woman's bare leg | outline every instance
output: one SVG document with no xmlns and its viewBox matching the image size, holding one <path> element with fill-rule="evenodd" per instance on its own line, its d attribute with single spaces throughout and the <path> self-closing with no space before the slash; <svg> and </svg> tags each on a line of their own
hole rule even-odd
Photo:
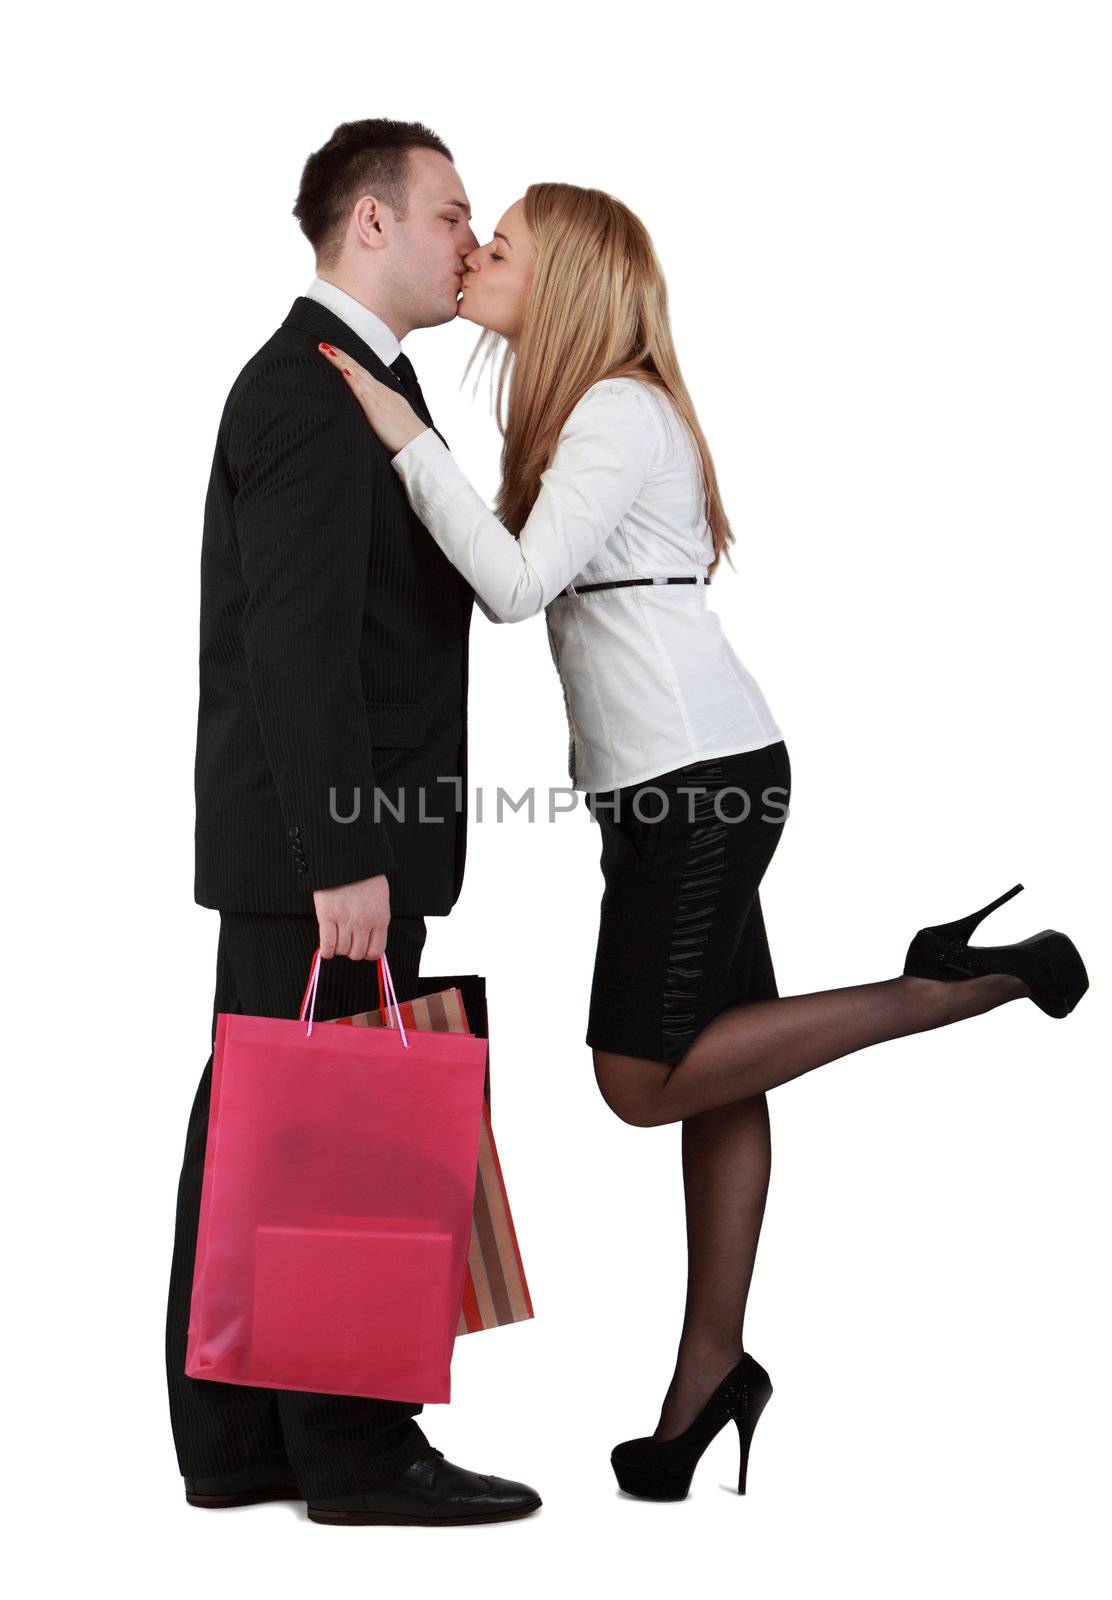
<svg viewBox="0 0 1112 1600">
<path fill-rule="evenodd" d="M 655 1436 L 664 1439 L 683 1431 L 743 1353 L 743 1320 L 766 1199 L 770 1169 L 770 1134 L 767 1098 L 761 1094 L 685 1120 L 682 1135 L 683 1171 L 687 1223 L 688 1277 L 685 1315 L 674 1375 L 665 1399 Z"/>
</svg>

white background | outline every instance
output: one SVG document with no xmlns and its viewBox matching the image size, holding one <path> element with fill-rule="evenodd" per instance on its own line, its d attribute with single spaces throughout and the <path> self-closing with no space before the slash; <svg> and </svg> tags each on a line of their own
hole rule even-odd
<svg viewBox="0 0 1112 1600">
<path fill-rule="evenodd" d="M 48 7 L 9 31 L 5 92 L 8 438 L 5 642 L 8 720 L 8 1300 L 4 1420 L 11 1533 L 26 1540 L 28 1593 L 104 1584 L 121 1595 L 564 1592 L 922 1595 L 1094 1595 L 1104 1582 L 1096 1540 L 1108 1493 L 1106 833 L 1104 655 L 1109 429 L 1108 9 L 1100 4 L 885 4 L 453 6 L 247 5 Z M 449 141 L 483 238 L 530 181 L 558 179 L 612 190 L 646 221 L 668 277 L 679 357 L 715 455 L 738 546 L 712 597 L 787 736 L 794 809 L 762 894 L 782 994 L 895 976 L 913 931 L 1027 885 L 980 933 L 986 943 L 1063 927 L 1087 957 L 1093 988 L 1072 1017 L 1054 1022 L 1028 1002 L 839 1061 L 773 1092 L 774 1175 L 745 1334 L 776 1386 L 754 1440 L 747 1497 L 731 1493 L 737 1443 L 725 1432 L 702 1461 L 688 1502 L 658 1507 L 617 1496 L 610 1445 L 654 1426 L 682 1311 L 684 1252 L 677 1128 L 637 1131 L 615 1120 L 597 1095 L 584 1033 L 600 884 L 597 836 L 585 816 L 472 826 L 465 889 L 450 919 L 431 921 L 424 969 L 489 975 L 496 1126 L 538 1315 L 533 1323 L 460 1341 L 450 1408 L 426 1408 L 426 1430 L 453 1460 L 535 1483 L 545 1509 L 518 1525 L 456 1531 L 317 1528 L 289 1505 L 208 1514 L 185 1507 L 166 1412 L 161 1346 L 175 1194 L 187 1116 L 207 1050 L 218 918 L 191 904 L 198 544 L 216 425 L 230 381 L 312 278 L 312 256 L 290 213 L 303 160 L 341 120 L 378 115 L 426 120 Z M 565 722 L 541 622 L 495 630 L 475 613 L 471 708 L 472 776 L 489 793 L 565 782 Z M 440 426 L 484 493 L 494 493 L 498 440 L 484 399 L 459 385 L 476 330 L 461 322 L 406 341 Z"/>
</svg>

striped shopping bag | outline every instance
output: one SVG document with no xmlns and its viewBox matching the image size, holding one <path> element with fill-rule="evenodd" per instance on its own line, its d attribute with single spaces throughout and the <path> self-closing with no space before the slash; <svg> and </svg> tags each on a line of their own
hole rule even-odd
<svg viewBox="0 0 1112 1600">
<path fill-rule="evenodd" d="M 488 1067 L 487 1090 L 484 1099 L 468 1263 L 457 1335 L 530 1319 L 534 1314 L 491 1123 Z M 425 993 L 399 1005 L 404 1026 L 419 1031 L 471 1033 L 463 999 L 466 991 L 475 1016 L 477 1037 L 486 1037 L 485 983 L 480 976 L 419 980 L 422 988 L 437 986 L 434 992 Z M 389 1025 L 381 1003 L 379 1009 L 337 1020 L 340 1025 L 382 1027 Z"/>
</svg>

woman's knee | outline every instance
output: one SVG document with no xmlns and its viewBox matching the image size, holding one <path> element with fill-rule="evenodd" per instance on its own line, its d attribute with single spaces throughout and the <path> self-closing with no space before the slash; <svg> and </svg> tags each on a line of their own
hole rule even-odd
<svg viewBox="0 0 1112 1600">
<path fill-rule="evenodd" d="M 593 1053 L 596 1078 L 600 1091 L 609 1108 L 622 1120 L 632 1126 L 646 1127 L 655 1126 L 668 1119 L 662 1116 L 660 1089 L 667 1075 L 667 1068 L 661 1063 L 643 1061 L 595 1049 Z"/>
</svg>

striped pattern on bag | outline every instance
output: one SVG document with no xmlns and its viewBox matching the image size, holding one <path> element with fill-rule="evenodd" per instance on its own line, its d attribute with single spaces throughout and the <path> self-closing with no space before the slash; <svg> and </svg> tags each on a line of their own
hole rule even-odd
<svg viewBox="0 0 1112 1600">
<path fill-rule="evenodd" d="M 530 1319 L 534 1314 L 491 1124 L 489 1104 L 484 1100 L 471 1235 L 458 1335 Z M 403 1025 L 417 1031 L 470 1032 L 460 991 L 454 988 L 399 1004 Z M 380 1027 L 389 1025 L 381 1009 L 338 1020 L 341 1025 Z"/>
</svg>

